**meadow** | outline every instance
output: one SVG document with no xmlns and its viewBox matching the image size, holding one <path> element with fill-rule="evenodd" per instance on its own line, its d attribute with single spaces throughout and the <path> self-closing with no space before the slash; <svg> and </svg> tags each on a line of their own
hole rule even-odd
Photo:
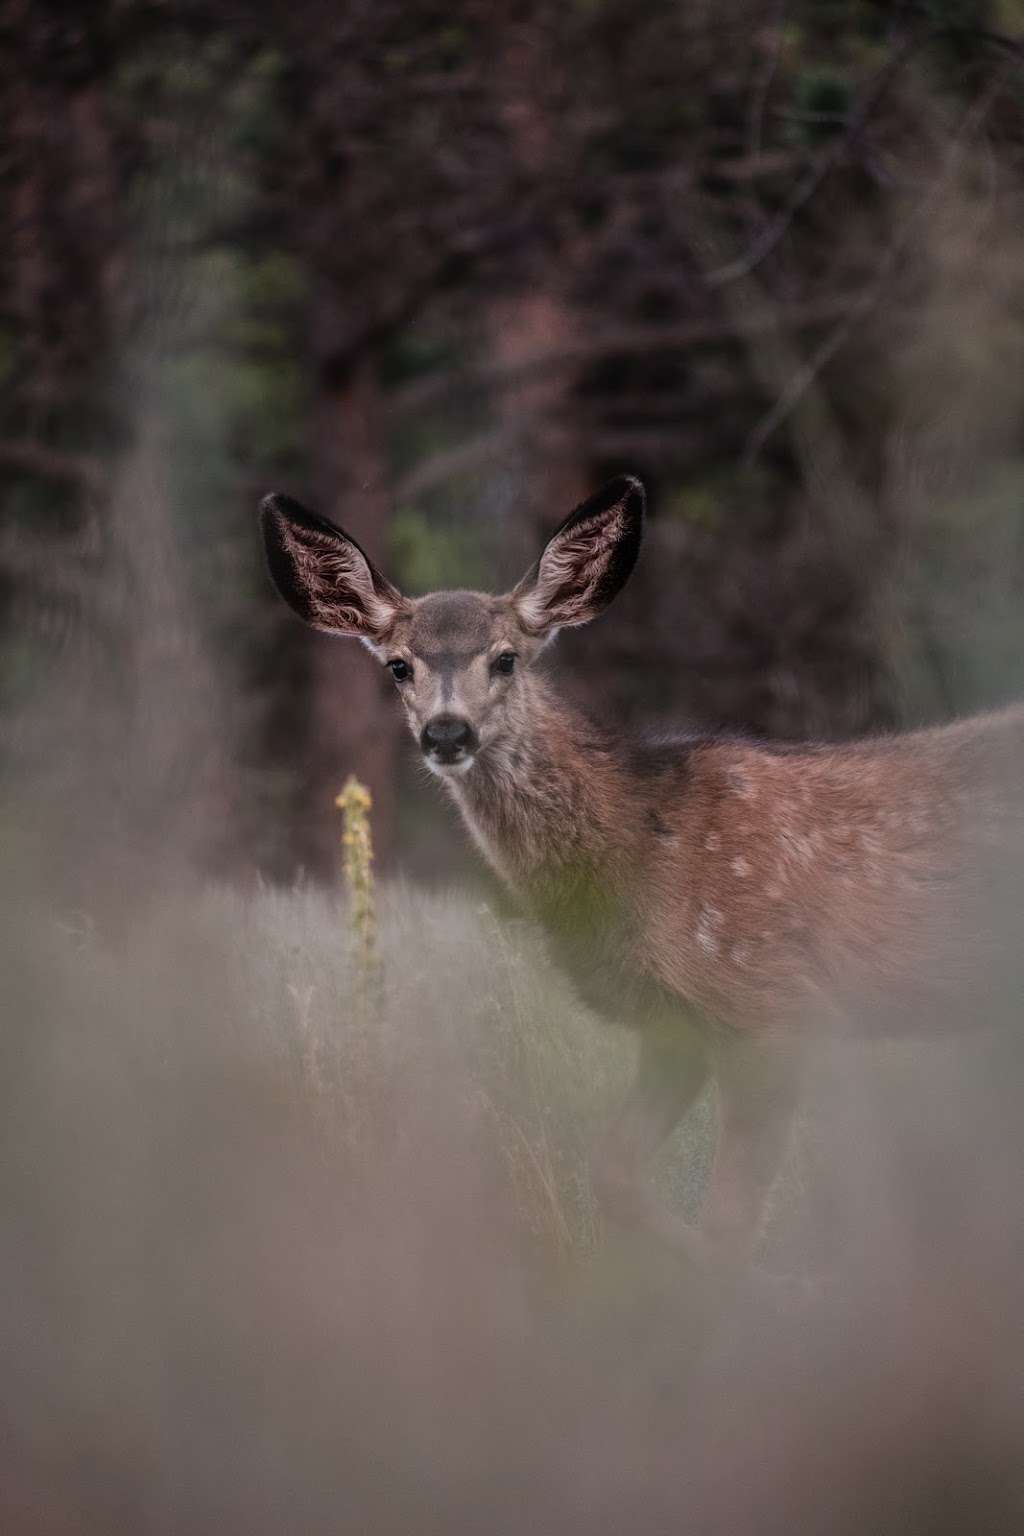
<svg viewBox="0 0 1024 1536">
<path fill-rule="evenodd" d="M 345 527 L 403 590 L 512 585 L 574 503 L 610 474 L 639 474 L 650 492 L 650 525 L 636 573 L 608 621 L 561 637 L 551 662 L 568 697 L 631 730 L 722 729 L 770 741 L 839 740 L 941 720 L 1024 696 L 1024 136 L 1020 0 L 897 6 L 604 0 L 522 6 L 317 3 L 178 6 L 37 0 L 8 9 L 0 71 L 0 386 L 0 1534 L 11 1536 L 549 1533 L 603 1536 L 1020 1532 L 1024 1527 L 1024 1064 L 1019 987 L 995 1032 L 983 1003 L 956 1039 L 834 1044 L 809 1054 L 804 1107 L 751 1265 L 704 1271 L 602 1218 L 590 1180 L 590 1150 L 627 1085 L 637 1042 L 590 1017 L 549 962 L 540 935 L 482 879 L 438 786 L 423 784 L 390 687 L 363 652 L 295 624 L 268 582 L 255 522 L 261 497 L 287 490 Z M 709 1092 L 674 1136 L 654 1176 L 660 1197 L 694 1218 L 712 1159 L 716 1106 Z M 350 771 L 370 784 L 381 880 L 345 879 L 335 796 Z"/>
<path fill-rule="evenodd" d="M 723 1531 L 1012 1529 L 1020 1509 L 1019 1161 L 1012 1158 L 1018 1050 L 995 1058 L 932 1046 L 848 1047 L 814 1067 L 809 1105 L 775 1196 L 758 1266 L 704 1277 L 648 1240 L 605 1227 L 589 1186 L 587 1151 L 632 1070 L 633 1041 L 589 1018 L 551 969 L 531 925 L 479 898 L 384 883 L 376 893 L 378 968 L 370 972 L 344 887 L 234 888 L 185 876 L 99 893 L 90 910 L 33 887 L 27 829 L 7 822 L 22 877 L 6 888 L 3 1158 L 7 1452 L 2 1496 L 5 1530 Z M 710 1157 L 715 1104 L 705 1100 L 676 1136 L 658 1175 L 662 1197 L 694 1213 Z"/>
</svg>

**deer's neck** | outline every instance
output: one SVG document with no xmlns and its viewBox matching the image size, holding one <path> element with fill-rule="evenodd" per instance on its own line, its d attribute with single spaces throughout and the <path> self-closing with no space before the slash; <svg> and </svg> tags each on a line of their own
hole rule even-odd
<svg viewBox="0 0 1024 1536">
<path fill-rule="evenodd" d="M 510 736 L 484 747 L 467 776 L 450 784 L 467 824 L 489 861 L 506 880 L 528 895 L 539 884 L 576 872 L 612 872 L 628 846 L 628 776 L 611 743 L 585 718 L 558 699 L 544 682 L 532 677 L 522 685 Z"/>
</svg>

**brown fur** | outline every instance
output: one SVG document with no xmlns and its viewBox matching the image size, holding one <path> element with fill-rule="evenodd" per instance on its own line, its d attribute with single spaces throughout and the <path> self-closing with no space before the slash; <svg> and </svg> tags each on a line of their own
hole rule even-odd
<svg viewBox="0 0 1024 1536">
<path fill-rule="evenodd" d="M 644 1218 L 694 1252 L 703 1244 L 649 1201 L 642 1181 L 645 1166 L 713 1069 L 720 1092 L 720 1140 L 703 1226 L 718 1243 L 747 1243 L 781 1153 L 798 1088 L 801 1041 L 814 1028 L 947 1029 L 970 1017 L 980 982 L 991 983 L 1006 937 L 997 918 L 1014 911 L 1021 824 L 1018 763 L 1024 740 L 1024 709 L 1014 709 L 941 729 L 841 746 L 772 747 L 713 737 L 640 743 L 596 727 L 563 703 L 533 666 L 552 628 L 589 619 L 612 598 L 631 568 L 639 530 L 636 482 L 618 481 L 569 518 L 513 594 L 441 593 L 410 601 L 389 588 L 353 546 L 311 572 L 312 538 L 303 539 L 297 579 L 319 593 L 313 622 L 322 622 L 341 569 L 349 575 L 326 627 L 361 633 L 385 662 L 404 660 L 412 675 L 398 686 L 414 735 L 442 715 L 470 723 L 477 745 L 464 762 L 436 764 L 484 856 L 546 928 L 555 954 L 595 1010 L 641 1031 L 638 1085 L 596 1164 L 603 1194 L 622 1213 Z M 514 676 L 499 676 L 494 659 L 509 651 L 518 657 Z"/>
</svg>

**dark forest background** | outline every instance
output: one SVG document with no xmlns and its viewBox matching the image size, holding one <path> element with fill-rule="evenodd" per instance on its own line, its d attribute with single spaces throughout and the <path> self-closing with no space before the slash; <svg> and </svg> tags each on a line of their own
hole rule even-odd
<svg viewBox="0 0 1024 1536">
<path fill-rule="evenodd" d="M 635 1069 L 636 1036 L 598 1027 L 550 964 L 530 924 L 503 915 L 445 798 L 417 764 L 386 675 L 358 645 L 306 631 L 271 589 L 257 535 L 257 502 L 276 487 L 345 525 L 407 589 L 512 583 L 574 502 L 612 473 L 641 475 L 652 511 L 637 573 L 602 622 L 560 637 L 550 663 L 573 696 L 636 726 L 838 738 L 930 721 L 1024 693 L 1024 0 L 201 0 L 0 0 L 0 1332 L 0 1531 L 6 1536 L 331 1533 L 767 1536 L 1024 1531 L 1024 1243 L 1020 989 L 979 988 L 954 1039 L 936 1040 L 931 997 L 962 974 L 960 953 L 920 951 L 920 1040 L 808 1042 L 805 1100 L 749 1273 L 692 1265 L 603 1216 L 590 1162 Z M 696 1216 L 714 1154 L 713 1091 L 673 1136 L 646 1190 L 681 1220 Z M 374 917 L 362 874 L 346 901 L 335 794 L 352 769 L 371 785 L 382 880 Z M 970 880 L 956 948 L 1015 976 L 995 922 L 982 950 Z"/>
<path fill-rule="evenodd" d="M 255 506 L 269 488 L 287 488 L 346 526 L 407 589 L 511 582 L 572 504 L 612 472 L 639 473 L 651 493 L 650 539 L 634 581 L 605 623 L 560 640 L 557 661 L 568 689 L 639 727 L 677 723 L 779 737 L 843 737 L 1004 699 L 1021 684 L 1019 599 L 1024 572 L 1024 72 L 1024 5 L 993 0 L 874 4 L 861 0 L 449 0 L 303 0 L 165 5 L 151 0 L 7 0 L 0 22 L 0 600 L 0 694 L 5 782 L 41 786 L 56 825 L 119 828 L 146 858 L 169 841 L 228 876 L 328 874 L 337 862 L 336 788 L 351 769 L 372 786 L 381 863 L 429 879 L 452 872 L 462 844 L 417 775 L 385 677 L 358 648 L 305 633 L 271 593 L 256 542 Z M 85 752 L 105 765 L 86 802 L 75 768 Z"/>
</svg>

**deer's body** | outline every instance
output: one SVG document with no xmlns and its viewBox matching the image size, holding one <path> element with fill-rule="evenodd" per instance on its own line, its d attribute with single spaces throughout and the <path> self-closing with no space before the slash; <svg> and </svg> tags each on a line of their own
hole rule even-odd
<svg viewBox="0 0 1024 1536">
<path fill-rule="evenodd" d="M 483 752 L 473 773 L 448 785 L 483 855 L 549 930 L 557 953 L 592 1008 L 629 1025 L 644 1026 L 644 1009 L 663 1010 L 673 999 L 726 1028 L 755 1032 L 826 1024 L 840 1014 L 865 1027 L 893 1025 L 900 1002 L 907 1027 L 921 1023 L 916 1003 L 975 981 L 986 949 L 978 926 L 984 874 L 1022 832 L 1021 809 L 1004 789 L 1024 742 L 1024 709 L 1015 708 L 951 726 L 848 745 L 775 747 L 718 737 L 688 737 L 638 744 L 603 730 L 565 706 L 544 683 L 530 680 L 528 744 L 514 757 Z"/>
<path fill-rule="evenodd" d="M 318 626 L 358 634 L 392 667 L 429 766 L 441 776 L 485 857 L 547 930 L 554 953 L 594 1011 L 640 1031 L 641 1059 L 636 1091 L 608 1139 L 597 1168 L 607 1199 L 693 1244 L 649 1199 L 640 1180 L 645 1166 L 713 1070 L 720 1090 L 720 1143 L 703 1225 L 716 1240 L 748 1240 L 779 1158 L 797 1092 L 801 1039 L 813 1028 L 944 1029 L 968 1022 L 978 981 L 992 976 L 1013 910 L 1024 817 L 1019 785 L 1024 709 L 1014 709 L 937 729 L 846 745 L 779 748 L 713 736 L 639 742 L 595 725 L 561 701 L 532 662 L 557 626 L 584 622 L 605 606 L 629 574 L 639 540 L 642 492 L 634 481 L 617 481 L 572 514 L 516 591 L 505 597 L 456 592 L 406 600 L 385 582 L 345 535 L 276 497 L 265 511 L 271 568 L 289 602 Z"/>
</svg>

